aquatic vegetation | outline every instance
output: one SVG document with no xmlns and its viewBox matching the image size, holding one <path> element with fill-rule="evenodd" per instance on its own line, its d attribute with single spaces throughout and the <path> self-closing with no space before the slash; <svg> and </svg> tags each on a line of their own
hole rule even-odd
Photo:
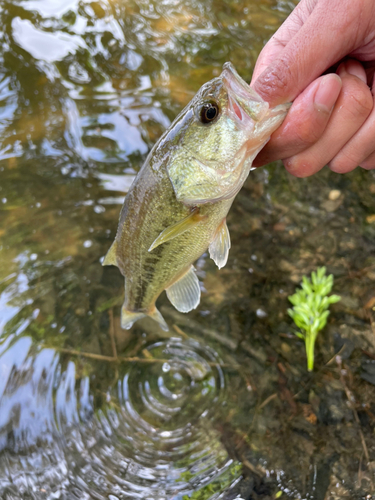
<svg viewBox="0 0 375 500">
<path fill-rule="evenodd" d="M 316 272 L 312 272 L 310 281 L 309 277 L 303 276 L 301 287 L 296 293 L 288 297 L 290 302 L 294 305 L 292 309 L 288 309 L 288 313 L 296 324 L 302 331 L 294 332 L 298 337 L 304 340 L 306 346 L 307 364 L 308 371 L 312 371 L 314 366 L 314 348 L 316 339 L 318 334 L 325 326 L 330 313 L 328 309 L 331 304 L 338 302 L 341 298 L 337 295 L 328 296 L 332 289 L 333 283 L 333 275 L 326 276 L 326 267 L 319 267 Z"/>
<path fill-rule="evenodd" d="M 242 471 L 242 466 L 239 462 L 234 462 L 227 470 L 212 482 L 211 482 L 204 487 L 190 494 L 182 496 L 182 500 L 209 500 L 213 498 L 217 498 L 217 495 L 224 491 L 235 481 L 239 479 L 241 475 Z M 187 482 L 191 479 L 191 472 L 187 471 L 181 474 L 181 479 Z"/>
</svg>

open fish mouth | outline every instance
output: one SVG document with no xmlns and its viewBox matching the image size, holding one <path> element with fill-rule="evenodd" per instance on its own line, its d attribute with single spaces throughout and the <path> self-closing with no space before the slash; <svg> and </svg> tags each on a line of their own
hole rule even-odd
<svg viewBox="0 0 375 500">
<path fill-rule="evenodd" d="M 228 114 L 232 120 L 233 120 L 244 129 L 252 130 L 254 126 L 254 121 L 249 113 L 247 113 L 245 109 L 241 105 L 236 98 L 233 92 L 228 90 Z"/>
</svg>

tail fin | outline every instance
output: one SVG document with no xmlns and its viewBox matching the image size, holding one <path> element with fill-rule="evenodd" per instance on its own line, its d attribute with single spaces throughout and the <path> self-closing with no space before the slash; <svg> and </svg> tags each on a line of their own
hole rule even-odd
<svg viewBox="0 0 375 500">
<path fill-rule="evenodd" d="M 130 329 L 136 321 L 143 318 L 147 316 L 151 318 L 157 322 L 164 331 L 168 331 L 169 330 L 168 326 L 163 317 L 156 307 L 149 313 L 141 312 L 136 312 L 128 311 L 124 304 L 121 312 L 121 327 L 125 329 Z"/>
</svg>

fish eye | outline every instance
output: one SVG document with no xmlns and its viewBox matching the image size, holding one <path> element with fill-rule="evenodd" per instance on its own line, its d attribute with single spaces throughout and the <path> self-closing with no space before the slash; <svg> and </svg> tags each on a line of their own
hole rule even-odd
<svg viewBox="0 0 375 500">
<path fill-rule="evenodd" d="M 214 101 L 208 101 L 202 105 L 199 115 L 200 120 L 203 124 L 207 124 L 211 123 L 217 119 L 219 115 L 220 111 L 219 105 Z"/>
</svg>

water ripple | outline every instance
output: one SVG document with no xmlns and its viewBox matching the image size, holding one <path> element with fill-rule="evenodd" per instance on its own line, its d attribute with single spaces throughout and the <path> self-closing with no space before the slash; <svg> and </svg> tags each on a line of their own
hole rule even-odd
<svg viewBox="0 0 375 500">
<path fill-rule="evenodd" d="M 78 376 L 76 363 L 69 361 L 62 366 L 58 354 L 52 349 L 45 349 L 33 354 L 31 338 L 21 337 L 5 345 L 0 358 L 0 366 L 7 370 L 2 372 L 2 396 L 0 400 L 0 496 L 5 499 L 18 498 L 33 498 L 32 493 L 39 492 L 37 498 L 106 498 L 111 494 L 114 498 L 149 499 L 182 499 L 184 495 L 203 487 L 228 471 L 233 463 L 220 441 L 220 434 L 215 428 L 215 421 L 225 398 L 225 377 L 220 365 L 221 361 L 215 351 L 193 340 L 170 339 L 157 341 L 142 349 L 140 362 L 121 365 L 117 381 L 105 393 L 96 386 L 95 377 Z"/>
</svg>

